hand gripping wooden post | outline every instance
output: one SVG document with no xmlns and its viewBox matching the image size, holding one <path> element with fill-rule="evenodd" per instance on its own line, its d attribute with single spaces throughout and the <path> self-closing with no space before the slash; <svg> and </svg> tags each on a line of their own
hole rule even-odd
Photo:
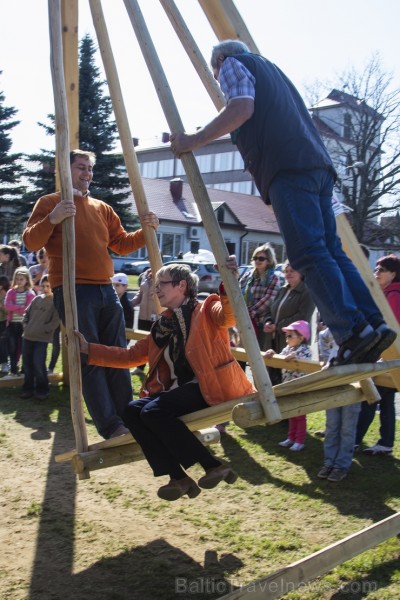
<svg viewBox="0 0 400 600">
<path fill-rule="evenodd" d="M 117 124 L 127 170 L 129 178 L 139 215 L 148 213 L 149 209 L 134 148 L 128 120 L 118 76 L 105 21 L 100 0 L 90 0 L 90 7 L 105 71 Z M 157 243 L 156 234 L 152 227 L 144 227 L 143 230 L 150 261 L 152 272 L 155 273 L 161 268 L 162 264 L 159 248 Z M 157 296 L 154 296 L 157 312 L 162 312 Z"/>
<path fill-rule="evenodd" d="M 70 390 L 72 419 L 75 433 L 77 450 L 82 453 L 87 450 L 88 444 L 82 400 L 80 354 L 78 341 L 74 334 L 74 330 L 78 328 L 76 299 L 75 292 L 75 241 L 74 222 L 72 217 L 64 220 L 62 224 L 63 259 L 63 290 L 65 307 L 66 329 L 69 341 L 68 348 L 68 355 L 70 371 Z M 59 177 L 61 193 L 61 200 L 73 198 L 73 192 L 69 156 L 70 149 L 69 142 L 68 114 L 63 66 L 61 14 L 60 0 L 48 0 L 49 16 L 50 41 L 51 51 L 50 55 L 55 109 L 56 133 L 56 143 L 59 171 Z M 88 478 L 89 474 L 85 470 L 78 476 L 82 479 Z"/>
<path fill-rule="evenodd" d="M 237 322 L 249 357 L 254 379 L 267 420 L 270 424 L 281 419 L 281 415 L 273 393 L 272 387 L 260 353 L 252 324 L 235 276 L 226 267 L 227 250 L 205 186 L 195 159 L 192 153 L 187 153 L 182 156 L 182 161 L 205 227 L 209 238 L 210 244 L 217 261 L 228 297 L 234 310 Z M 171 132 L 179 132 L 184 130 L 177 108 L 150 35 L 136 0 L 124 0 L 126 7 L 153 81 L 170 128 Z"/>
</svg>

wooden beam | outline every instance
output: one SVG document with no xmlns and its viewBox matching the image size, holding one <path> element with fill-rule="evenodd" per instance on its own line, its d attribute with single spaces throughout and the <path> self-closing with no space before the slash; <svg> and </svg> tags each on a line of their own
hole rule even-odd
<svg viewBox="0 0 400 600">
<path fill-rule="evenodd" d="M 139 215 L 150 212 L 141 176 L 125 107 L 115 62 L 101 5 L 100 0 L 90 0 L 89 2 L 106 76 L 118 129 L 125 162 L 132 190 Z M 162 266 L 162 261 L 155 230 L 151 227 L 144 227 L 143 230 L 152 272 L 156 273 Z M 158 314 L 162 311 L 158 297 L 154 295 L 154 301 Z"/>
<path fill-rule="evenodd" d="M 78 328 L 77 309 L 75 291 L 75 239 L 74 220 L 72 217 L 64 220 L 62 224 L 63 280 L 63 288 L 66 323 L 66 329 L 70 342 L 68 346 L 68 354 L 70 370 L 70 389 L 72 418 L 76 440 L 77 450 L 81 452 L 87 450 L 88 443 L 82 402 L 81 369 L 79 343 L 73 331 Z M 70 148 L 69 137 L 68 114 L 63 66 L 62 41 L 62 25 L 60 0 L 48 0 L 50 35 L 50 57 L 55 109 L 56 137 L 56 150 L 58 158 L 60 177 L 61 201 L 73 198 L 73 191 L 69 156 Z M 80 475 L 81 479 L 89 477 L 88 472 L 84 471 Z"/>
<path fill-rule="evenodd" d="M 262 404 L 269 421 L 275 421 L 280 420 L 280 412 L 274 396 L 270 380 L 260 355 L 254 330 L 236 278 L 226 266 L 225 262 L 228 255 L 227 249 L 198 166 L 193 153 L 189 152 L 182 155 L 181 159 L 183 164 L 204 225 L 207 232 L 208 238 L 220 271 L 227 295 L 234 310 L 238 326 L 247 350 L 255 384 L 259 392 Z M 137 0 L 124 0 L 133 27 L 168 122 L 171 133 L 180 132 L 184 130 L 175 102 L 139 6 Z"/>
<path fill-rule="evenodd" d="M 220 600 L 242 600 L 246 598 L 250 600 L 272 600 L 283 596 L 312 580 L 328 572 L 338 565 L 343 563 L 388 539 L 400 534 L 400 512 L 386 518 L 319 551 L 314 553 L 248 585 L 223 596 Z"/>
<path fill-rule="evenodd" d="M 144 459 L 141 447 L 135 442 L 131 442 L 130 444 L 113 447 L 106 449 L 89 451 L 77 454 L 73 456 L 71 461 L 72 467 L 75 473 L 79 474 L 86 471 L 92 471 L 137 461 Z M 218 443 L 220 439 L 220 435 L 217 429 L 213 428 L 212 430 L 196 431 L 194 432 L 197 438 L 206 446 L 211 444 Z"/>
</svg>

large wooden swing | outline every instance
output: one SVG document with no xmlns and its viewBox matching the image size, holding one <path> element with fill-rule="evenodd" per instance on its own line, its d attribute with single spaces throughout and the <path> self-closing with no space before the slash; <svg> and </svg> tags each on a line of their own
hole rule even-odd
<svg viewBox="0 0 400 600">
<path fill-rule="evenodd" d="M 217 260 L 228 296 L 233 307 L 245 348 L 241 351 L 250 365 L 258 392 L 252 396 L 209 408 L 182 418 L 207 444 L 219 439 L 210 432 L 200 432 L 206 427 L 231 418 L 242 427 L 263 423 L 272 423 L 292 415 L 306 413 L 367 399 L 376 401 L 369 378 L 376 375 L 382 382 L 393 381 L 400 390 L 400 360 L 361 366 L 341 367 L 309 376 L 272 388 L 240 290 L 235 279 L 225 266 L 226 247 L 196 162 L 192 153 L 182 155 L 182 161 L 208 235 L 211 247 Z M 60 3 L 49 1 L 52 72 L 56 113 L 56 135 L 59 178 L 63 198 L 72 196 L 72 185 L 70 181 L 68 154 L 71 146 L 68 133 L 74 131 L 72 146 L 78 146 L 77 67 L 71 60 L 76 61 L 78 11 L 76 1 L 63 2 L 61 11 Z M 79 358 L 79 351 L 75 342 L 68 347 L 70 370 L 69 374 L 73 423 L 76 437 L 76 449 L 55 457 L 58 462 L 69 461 L 80 478 L 88 478 L 90 471 L 141 459 L 143 453 L 130 435 L 89 445 L 83 416 Z M 138 165 L 100 0 L 90 0 L 90 7 L 107 78 L 130 182 L 139 214 L 149 210 L 140 176 Z M 184 130 L 170 89 L 138 4 L 136 0 L 124 0 L 127 10 L 172 133 Z M 218 38 L 241 38 L 257 53 L 257 48 L 231 0 L 198 0 Z M 196 44 L 172 0 L 159 0 L 162 5 L 191 60 L 218 110 L 223 106 L 222 96 Z M 73 222 L 71 218 L 63 224 L 64 250 L 64 288 L 66 292 L 66 327 L 70 337 L 77 324 L 74 290 L 74 235 Z M 351 236 L 347 220 L 338 218 L 339 231 L 346 239 L 348 253 L 353 254 L 389 323 L 397 328 L 394 318 L 372 276 L 360 258 L 357 242 Z M 162 264 L 154 230 L 150 228 L 144 231 L 152 268 L 155 272 Z M 307 361 L 294 361 L 284 365 L 307 372 L 320 371 L 320 364 Z M 388 352 L 391 358 L 400 359 L 400 340 Z M 275 358 L 264 362 L 273 366 L 280 366 L 279 359 Z"/>
</svg>

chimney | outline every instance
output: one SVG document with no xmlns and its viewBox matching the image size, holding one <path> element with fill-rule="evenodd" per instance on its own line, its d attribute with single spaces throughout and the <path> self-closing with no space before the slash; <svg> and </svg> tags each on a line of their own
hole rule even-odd
<svg viewBox="0 0 400 600">
<path fill-rule="evenodd" d="M 181 199 L 182 198 L 183 184 L 183 180 L 180 178 L 174 178 L 170 180 L 170 190 L 173 201 L 175 202 Z"/>
<path fill-rule="evenodd" d="M 137 147 L 139 143 L 139 138 L 135 137 L 133 137 L 132 140 L 134 147 Z"/>
<path fill-rule="evenodd" d="M 162 132 L 162 143 L 168 143 L 169 141 L 170 134 L 167 132 Z"/>
</svg>

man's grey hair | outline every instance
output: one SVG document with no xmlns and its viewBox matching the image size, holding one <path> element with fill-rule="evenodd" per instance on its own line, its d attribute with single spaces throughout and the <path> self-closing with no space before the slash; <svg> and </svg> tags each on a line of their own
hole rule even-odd
<svg viewBox="0 0 400 600">
<path fill-rule="evenodd" d="M 239 40 L 235 40 L 229 39 L 221 42 L 214 46 L 212 50 L 211 61 L 211 68 L 218 68 L 217 57 L 221 54 L 225 56 L 231 56 L 243 54 L 250 52 L 250 51 L 246 44 Z"/>
<path fill-rule="evenodd" d="M 156 281 L 161 276 L 167 276 L 173 281 L 172 285 L 175 286 L 179 284 L 179 282 L 183 280 L 187 282 L 187 286 L 185 296 L 195 299 L 198 292 L 198 286 L 199 278 L 196 274 L 192 272 L 191 268 L 187 265 L 176 263 L 161 267 L 157 272 L 156 277 Z"/>
</svg>

